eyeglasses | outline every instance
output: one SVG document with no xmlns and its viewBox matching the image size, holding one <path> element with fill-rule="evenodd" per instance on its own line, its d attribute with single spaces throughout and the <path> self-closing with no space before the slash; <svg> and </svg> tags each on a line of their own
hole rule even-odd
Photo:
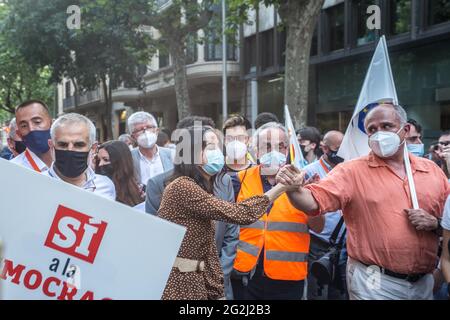
<svg viewBox="0 0 450 320">
<path fill-rule="evenodd" d="M 137 135 L 138 136 L 148 130 L 153 132 L 158 128 L 155 126 L 147 126 L 135 131 L 133 131 L 133 135 Z"/>
</svg>

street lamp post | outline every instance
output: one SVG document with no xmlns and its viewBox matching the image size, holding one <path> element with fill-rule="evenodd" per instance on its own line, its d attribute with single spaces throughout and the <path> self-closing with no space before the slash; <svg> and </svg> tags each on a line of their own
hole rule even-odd
<svg viewBox="0 0 450 320">
<path fill-rule="evenodd" d="M 226 0 L 222 0 L 222 105 L 223 123 L 228 116 L 228 107 L 227 86 L 227 48 L 226 25 Z"/>
</svg>

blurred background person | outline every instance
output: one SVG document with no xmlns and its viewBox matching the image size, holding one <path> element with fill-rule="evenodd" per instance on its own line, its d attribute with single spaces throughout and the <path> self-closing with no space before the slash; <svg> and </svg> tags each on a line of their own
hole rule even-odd
<svg viewBox="0 0 450 320">
<path fill-rule="evenodd" d="M 226 120 L 223 126 L 224 141 L 226 156 L 224 171 L 232 175 L 242 170 L 247 169 L 255 163 L 248 151 L 250 139 L 249 134 L 249 130 L 251 130 L 251 124 L 245 117 L 238 115 L 230 117 Z"/>
<path fill-rule="evenodd" d="M 278 122 L 280 122 L 278 118 L 275 114 L 268 112 L 264 112 L 259 114 L 258 114 L 255 120 L 254 125 L 255 130 L 257 130 L 262 126 L 265 124 L 272 122 L 280 123 Z"/>
<path fill-rule="evenodd" d="M 421 139 L 422 139 L 422 127 L 418 122 L 413 119 L 410 119 L 406 122 L 410 124 L 410 131 L 406 137 L 406 142 L 409 152 L 419 157 L 423 157 L 424 155 L 424 145 Z"/>
<path fill-rule="evenodd" d="M 118 137 L 118 141 L 120 141 L 126 143 L 130 150 L 131 150 L 136 147 L 136 141 L 132 138 L 130 134 L 123 134 Z"/>
<path fill-rule="evenodd" d="M 106 176 L 112 180 L 115 186 L 116 192 L 116 201 L 120 202 L 133 207 L 143 202 L 144 200 L 144 193 L 135 178 L 134 172 L 133 161 L 130 150 L 126 143 L 119 141 L 109 141 L 102 144 L 98 147 L 98 151 L 96 159 L 97 163 L 96 169 L 96 173 Z"/>
<path fill-rule="evenodd" d="M 449 161 L 448 163 L 450 156 L 450 130 L 449 130 L 442 132 L 439 138 L 437 146 L 434 147 L 434 150 L 437 157 L 437 163 L 441 168 L 444 172 L 449 180 L 450 182 L 450 170 Z"/>
<path fill-rule="evenodd" d="M 450 301 L 450 195 L 447 199 L 444 210 L 443 217 L 441 223 L 443 230 L 443 247 L 441 257 L 441 269 L 446 283 L 446 290 L 445 294 Z"/>
<path fill-rule="evenodd" d="M 1 157 L 7 160 L 10 160 L 16 157 L 25 151 L 26 147 L 21 138 L 17 135 L 16 131 L 17 131 L 16 119 L 14 117 L 10 122 L 8 129 L 7 143 L 7 147 L 4 147 L 11 152 L 7 153 L 5 153 L 5 155 Z"/>
<path fill-rule="evenodd" d="M 305 127 L 297 130 L 297 136 L 303 157 L 305 161 L 304 165 L 310 164 L 318 160 L 322 154 L 320 147 L 320 143 L 322 138 L 320 132 L 317 128 L 313 127 Z"/>
<path fill-rule="evenodd" d="M 162 130 L 161 128 L 161 132 L 168 136 L 167 137 L 167 139 L 165 139 L 166 143 L 162 146 L 173 150 L 176 150 L 176 146 L 173 142 L 171 138 L 172 136 L 172 132 L 168 129 L 167 128 L 163 128 Z"/>
</svg>

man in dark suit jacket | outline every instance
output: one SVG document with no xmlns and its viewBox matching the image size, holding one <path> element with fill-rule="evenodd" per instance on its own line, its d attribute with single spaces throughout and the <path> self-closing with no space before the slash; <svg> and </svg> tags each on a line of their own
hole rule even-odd
<svg viewBox="0 0 450 320">
<path fill-rule="evenodd" d="M 173 164 L 174 150 L 157 146 L 156 142 L 159 131 L 158 124 L 155 118 L 148 112 L 139 111 L 134 113 L 127 119 L 128 129 L 132 138 L 137 141 L 138 146 L 131 151 L 137 181 L 145 186 L 149 178 L 150 178 L 173 169 Z"/>
<path fill-rule="evenodd" d="M 233 265 L 236 254 L 236 250 L 239 239 L 239 226 L 219 221 L 216 224 L 216 229 L 215 238 L 219 256 L 224 274 L 224 280 L 225 292 L 227 300 L 233 300 L 233 295 L 230 279 L 230 275 L 233 268 Z M 156 215 L 159 208 L 163 192 L 166 185 L 166 180 L 173 174 L 173 170 L 172 170 L 156 176 L 147 181 L 145 208 L 146 212 L 151 214 Z M 231 178 L 225 174 L 217 178 L 214 184 L 214 192 L 215 196 L 225 201 L 234 202 L 234 193 Z"/>
</svg>

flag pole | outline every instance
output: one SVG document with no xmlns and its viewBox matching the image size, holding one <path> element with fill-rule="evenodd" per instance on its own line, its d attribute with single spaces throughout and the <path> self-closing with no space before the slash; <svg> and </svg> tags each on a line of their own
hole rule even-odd
<svg viewBox="0 0 450 320">
<path fill-rule="evenodd" d="M 419 209 L 419 207 L 415 185 L 412 173 L 411 165 L 408 150 L 405 141 L 404 148 L 404 161 L 410 192 L 413 209 Z M 384 44 L 386 58 L 388 63 L 387 63 L 389 70 L 389 75 L 392 85 L 394 92 L 394 104 L 398 105 L 398 98 L 392 72 L 389 56 L 387 49 L 387 45 L 385 36 L 382 36 L 382 40 Z"/>
</svg>

